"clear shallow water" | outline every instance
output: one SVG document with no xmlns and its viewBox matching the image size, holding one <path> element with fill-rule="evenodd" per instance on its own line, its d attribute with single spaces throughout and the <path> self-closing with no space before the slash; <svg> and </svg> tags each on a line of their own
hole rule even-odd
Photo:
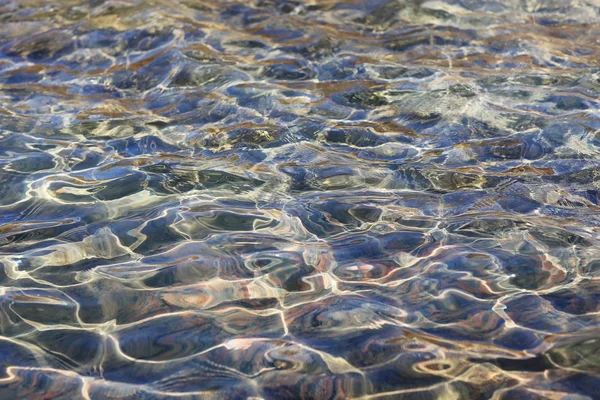
<svg viewBox="0 0 600 400">
<path fill-rule="evenodd" d="M 0 356 L 0 398 L 115 399 L 215 398 L 564 399 L 595 398 L 600 383 L 600 288 L 599 205 L 600 169 L 598 128 L 600 3 L 592 0 L 572 1 L 204 1 L 27 1 L 0 1 Z"/>
</svg>

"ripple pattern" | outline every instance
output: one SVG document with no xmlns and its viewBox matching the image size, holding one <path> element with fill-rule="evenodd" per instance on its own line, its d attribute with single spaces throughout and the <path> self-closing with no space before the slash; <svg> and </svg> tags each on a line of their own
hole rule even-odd
<svg viewBox="0 0 600 400">
<path fill-rule="evenodd" d="M 208 0 L 86 1 L 0 0 L 0 397 L 12 399 L 565 399 L 595 399 L 600 383 L 600 3 L 596 0 L 367 0 Z"/>
</svg>

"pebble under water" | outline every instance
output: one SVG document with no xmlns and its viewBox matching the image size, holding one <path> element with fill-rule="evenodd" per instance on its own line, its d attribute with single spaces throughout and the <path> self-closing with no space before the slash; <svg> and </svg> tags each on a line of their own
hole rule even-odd
<svg viewBox="0 0 600 400">
<path fill-rule="evenodd" d="M 596 0 L 250 0 L 0 1 L 0 399 L 560 399 L 600 399 L 600 1 Z"/>
</svg>

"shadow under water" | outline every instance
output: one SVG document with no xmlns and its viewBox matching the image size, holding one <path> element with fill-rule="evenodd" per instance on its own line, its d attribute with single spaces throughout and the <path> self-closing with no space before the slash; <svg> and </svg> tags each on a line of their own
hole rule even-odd
<svg viewBox="0 0 600 400">
<path fill-rule="evenodd" d="M 594 399 L 600 387 L 600 2 L 596 0 L 417 0 L 215 0 L 81 1 L 0 0 L 0 373 L 0 399 L 345 399 Z"/>
</svg>

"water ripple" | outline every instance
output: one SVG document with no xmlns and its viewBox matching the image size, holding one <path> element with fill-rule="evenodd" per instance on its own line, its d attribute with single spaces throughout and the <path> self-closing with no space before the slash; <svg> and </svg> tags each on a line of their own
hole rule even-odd
<svg viewBox="0 0 600 400">
<path fill-rule="evenodd" d="M 0 182 L 6 189 L 0 192 L 0 393 L 2 398 L 261 399 L 596 398 L 600 380 L 599 302 L 600 257 L 599 68 L 600 5 L 594 0 L 403 1 L 301 0 L 63 1 L 0 1 Z"/>
</svg>

